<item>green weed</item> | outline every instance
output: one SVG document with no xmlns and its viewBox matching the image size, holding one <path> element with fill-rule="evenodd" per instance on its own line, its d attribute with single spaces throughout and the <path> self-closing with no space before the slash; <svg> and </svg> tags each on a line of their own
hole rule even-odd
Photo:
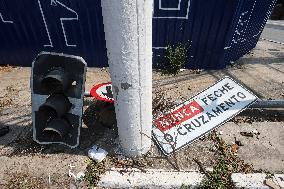
<svg viewBox="0 0 284 189">
<path fill-rule="evenodd" d="M 98 163 L 94 161 L 90 160 L 88 163 L 86 170 L 85 177 L 84 175 L 84 179 L 88 184 L 89 188 L 91 188 L 95 187 L 98 183 L 101 177 L 101 175 L 105 173 L 106 171 L 105 164 L 105 160 L 101 161 L 103 162 Z"/>
<path fill-rule="evenodd" d="M 170 74 L 175 75 L 179 73 L 181 69 L 185 67 L 185 65 L 187 57 L 188 45 L 186 45 L 179 43 L 178 45 L 174 46 L 169 45 L 167 48 L 167 56 L 166 54 L 167 63 L 162 71 L 163 74 Z"/>
<path fill-rule="evenodd" d="M 224 140 L 218 136 L 214 131 L 210 136 L 213 141 L 215 146 L 217 150 L 217 155 L 218 155 L 216 163 L 213 167 L 213 171 L 208 171 L 204 169 L 202 165 L 199 161 L 195 159 L 195 161 L 198 165 L 202 173 L 205 175 L 203 180 L 199 186 L 193 187 L 200 189 L 232 189 L 236 188 L 235 184 L 231 177 L 234 172 L 240 172 L 247 173 L 252 171 L 253 169 L 251 165 L 244 163 L 244 161 L 237 156 L 237 150 L 238 146 L 236 144 L 230 145 L 226 144 Z M 183 189 L 187 189 L 184 184 L 181 188 Z"/>
</svg>

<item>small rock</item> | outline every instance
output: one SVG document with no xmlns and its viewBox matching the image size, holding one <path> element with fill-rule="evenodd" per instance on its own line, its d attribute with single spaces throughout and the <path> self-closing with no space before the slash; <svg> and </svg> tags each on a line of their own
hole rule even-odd
<svg viewBox="0 0 284 189">
<path fill-rule="evenodd" d="M 233 153 L 237 153 L 239 148 L 240 147 L 236 144 L 234 144 L 231 146 L 231 150 Z"/>
<path fill-rule="evenodd" d="M 242 142 L 238 140 L 236 140 L 235 143 L 239 146 L 244 146 Z"/>
<path fill-rule="evenodd" d="M 79 171 L 81 172 L 78 172 L 76 176 L 76 180 L 80 181 L 84 178 L 85 174 L 83 171 Z"/>
<path fill-rule="evenodd" d="M 260 134 L 256 129 L 250 132 L 253 133 L 255 135 L 260 135 Z"/>
<path fill-rule="evenodd" d="M 181 104 L 182 102 L 183 104 L 183 100 L 179 99 L 174 103 L 177 105 Z"/>
<path fill-rule="evenodd" d="M 239 133 L 243 136 L 249 137 L 253 137 L 253 133 L 249 132 L 241 132 Z"/>
<path fill-rule="evenodd" d="M 274 181 L 270 179 L 266 179 L 264 182 L 264 184 L 272 188 L 273 189 L 280 189 L 280 185 L 279 187 Z"/>
<path fill-rule="evenodd" d="M 77 189 L 77 186 L 75 184 L 71 183 L 70 184 L 69 188 L 72 189 Z"/>
<path fill-rule="evenodd" d="M 122 161 L 126 159 L 126 157 L 122 155 L 118 155 L 118 157 L 117 155 L 118 161 Z"/>
</svg>

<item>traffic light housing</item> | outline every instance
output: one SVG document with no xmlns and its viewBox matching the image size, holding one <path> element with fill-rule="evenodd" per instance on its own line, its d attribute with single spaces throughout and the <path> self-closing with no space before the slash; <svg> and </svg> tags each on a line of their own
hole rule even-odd
<svg viewBox="0 0 284 189">
<path fill-rule="evenodd" d="M 83 100 L 85 87 L 86 69 L 86 64 L 83 58 L 76 56 L 56 53 L 42 52 L 36 58 L 33 63 L 32 68 L 31 82 L 32 102 L 33 137 L 35 141 L 41 144 L 45 144 L 58 143 L 67 145 L 73 148 L 79 145 L 80 129 L 82 124 Z"/>
</svg>

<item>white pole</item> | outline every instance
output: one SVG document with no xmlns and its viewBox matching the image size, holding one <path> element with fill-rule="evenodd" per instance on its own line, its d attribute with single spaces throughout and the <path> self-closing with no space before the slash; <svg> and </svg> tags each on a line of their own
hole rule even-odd
<svg viewBox="0 0 284 189">
<path fill-rule="evenodd" d="M 151 145 L 152 117 L 152 8 L 153 4 L 152 0 L 102 0 L 102 9 L 106 42 L 109 63 L 114 96 L 116 101 L 115 106 L 118 127 L 118 131 L 120 143 L 126 155 L 131 156 L 140 156 L 144 154 L 150 149 Z"/>
</svg>

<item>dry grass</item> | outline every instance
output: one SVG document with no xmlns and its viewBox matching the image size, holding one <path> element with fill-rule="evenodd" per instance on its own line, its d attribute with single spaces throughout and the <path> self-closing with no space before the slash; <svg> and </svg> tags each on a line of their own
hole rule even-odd
<svg viewBox="0 0 284 189">
<path fill-rule="evenodd" d="M 237 172 L 248 173 L 253 171 L 253 169 L 252 165 L 246 164 L 243 160 L 239 158 L 237 154 L 238 150 L 238 145 L 236 144 L 229 145 L 225 143 L 225 141 L 221 138 L 214 132 L 213 132 L 210 137 L 214 142 L 215 148 L 216 146 L 218 158 L 213 167 L 213 171 L 209 172 L 204 169 L 199 161 L 197 159 L 196 161 L 198 164 L 202 173 L 204 173 L 205 176 L 203 181 L 200 187 L 198 188 L 214 189 L 218 189 L 222 188 L 227 189 L 233 189 L 235 188 L 235 184 L 232 180 L 231 175 L 232 177 L 232 173 Z"/>
<path fill-rule="evenodd" d="M 6 94 L 2 97 L 0 97 L 0 109 L 10 105 L 12 104 L 12 98 L 7 94 Z"/>
<path fill-rule="evenodd" d="M 15 173 L 17 174 L 10 175 L 10 177 L 5 187 L 3 188 L 8 189 L 46 189 L 50 187 L 46 187 L 46 183 L 45 183 L 43 178 L 29 176 L 28 174 L 22 173 Z"/>
<path fill-rule="evenodd" d="M 171 99 L 167 99 L 165 93 L 161 92 L 158 92 L 154 94 L 154 97 L 152 102 L 153 110 L 153 117 L 154 119 L 168 112 L 173 109 L 175 105 L 172 101 Z"/>
<path fill-rule="evenodd" d="M 11 86 L 10 86 L 6 87 L 5 92 L 3 92 L 4 94 L 4 96 L 0 96 L 0 109 L 4 108 L 8 106 L 12 105 L 13 101 L 13 97 L 17 96 L 19 94 L 19 90 L 18 90 Z"/>
<path fill-rule="evenodd" d="M 6 65 L 0 65 L 0 73 L 3 72 L 8 72 L 12 71 L 12 69 L 13 67 L 8 64 Z"/>
</svg>

